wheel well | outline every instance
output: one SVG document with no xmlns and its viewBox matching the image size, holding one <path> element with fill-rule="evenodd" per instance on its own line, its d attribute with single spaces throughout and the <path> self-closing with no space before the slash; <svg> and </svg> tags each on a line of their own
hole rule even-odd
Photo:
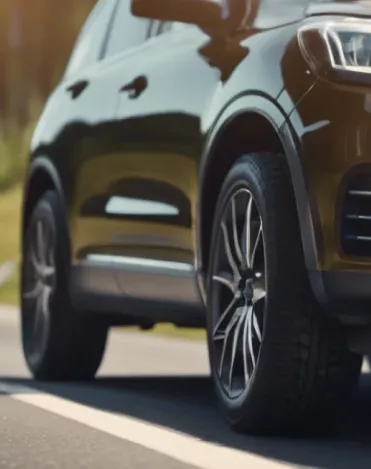
<svg viewBox="0 0 371 469">
<path fill-rule="evenodd" d="M 33 210 L 37 203 L 45 192 L 49 190 L 55 190 L 56 188 L 52 178 L 49 174 L 47 170 L 41 168 L 36 171 L 32 176 L 28 184 L 27 191 L 25 195 L 24 209 L 23 214 L 23 232 L 24 232 L 29 220 Z"/>
<path fill-rule="evenodd" d="M 204 273 L 207 272 L 209 259 L 209 242 L 211 235 L 214 216 L 218 195 L 225 178 L 231 168 L 241 155 L 248 153 L 261 152 L 283 153 L 284 151 L 281 141 L 275 129 L 270 121 L 263 116 L 254 112 L 247 112 L 236 117 L 222 132 L 215 147 L 210 155 L 204 175 L 201 197 L 202 204 L 200 216 L 201 230 L 201 244 L 202 268 Z"/>
</svg>

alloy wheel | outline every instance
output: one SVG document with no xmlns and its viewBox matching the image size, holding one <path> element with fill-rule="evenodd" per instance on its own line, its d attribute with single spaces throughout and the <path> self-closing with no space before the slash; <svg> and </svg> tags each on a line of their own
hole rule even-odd
<svg viewBox="0 0 371 469">
<path fill-rule="evenodd" d="M 213 347 L 213 359 L 214 373 L 219 381 L 222 388 L 230 399 L 235 399 L 247 390 L 257 362 L 262 341 L 263 334 L 266 291 L 265 261 L 263 231 L 263 226 L 257 205 L 250 191 L 246 189 L 239 189 L 229 198 L 219 223 L 213 265 L 211 299 L 211 347 Z"/>
<path fill-rule="evenodd" d="M 24 257 L 22 288 L 23 312 L 23 340 L 26 353 L 28 360 L 37 362 L 40 355 L 46 345 L 50 323 L 50 303 L 56 287 L 55 246 L 55 235 L 54 228 L 50 220 L 46 218 L 39 218 L 32 225 L 26 243 Z"/>
</svg>

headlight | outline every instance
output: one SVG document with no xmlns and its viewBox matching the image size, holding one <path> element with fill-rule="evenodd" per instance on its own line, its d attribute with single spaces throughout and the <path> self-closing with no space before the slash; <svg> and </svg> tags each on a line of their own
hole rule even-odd
<svg viewBox="0 0 371 469">
<path fill-rule="evenodd" d="M 367 84 L 371 84 L 371 20 L 359 20 L 358 19 L 329 19 L 311 23 L 308 24 L 299 29 L 298 34 L 299 43 L 303 54 L 311 68 L 313 72 L 331 79 L 343 81 L 350 81 Z"/>
</svg>

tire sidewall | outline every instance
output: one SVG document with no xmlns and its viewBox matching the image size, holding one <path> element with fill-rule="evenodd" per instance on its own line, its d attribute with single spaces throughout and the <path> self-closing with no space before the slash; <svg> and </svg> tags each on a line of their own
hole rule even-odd
<svg viewBox="0 0 371 469">
<path fill-rule="evenodd" d="M 207 331 L 210 366 L 217 394 L 221 409 L 232 426 L 238 426 L 238 422 L 247 418 L 254 413 L 255 402 L 259 397 L 259 388 L 265 374 L 264 370 L 266 362 L 265 344 L 267 340 L 267 332 L 271 329 L 268 325 L 271 315 L 269 299 L 275 274 L 274 269 L 274 253 L 268 252 L 266 248 L 267 244 L 266 240 L 269 229 L 269 220 L 267 216 L 267 202 L 261 182 L 262 175 L 254 159 L 245 157 L 242 162 L 240 159 L 228 174 L 222 187 L 217 203 L 213 225 L 209 268 L 207 281 L 208 293 L 207 316 Z M 213 285 L 212 278 L 216 260 L 213 256 L 218 241 L 220 220 L 228 203 L 235 192 L 242 188 L 250 191 L 256 204 L 262 220 L 263 230 L 263 239 L 265 255 L 266 288 L 267 292 L 264 316 L 264 322 L 262 342 L 256 365 L 247 387 L 236 399 L 230 399 L 223 389 L 213 365 L 214 357 L 212 335 L 212 326 L 211 301 Z"/>
<path fill-rule="evenodd" d="M 34 227 L 38 221 L 43 219 L 47 221 L 52 229 L 54 237 L 54 244 L 55 280 L 55 289 L 50 299 L 49 308 L 49 315 L 42 347 L 35 360 L 30 359 L 25 349 L 25 359 L 29 367 L 35 375 L 41 373 L 51 365 L 49 358 L 53 355 L 54 339 L 55 335 L 62 324 L 64 313 L 68 312 L 70 307 L 68 299 L 67 288 L 67 267 L 66 260 L 68 256 L 64 218 L 59 202 L 57 194 L 52 191 L 47 191 L 34 208 L 26 229 L 23 246 L 23 251 L 21 273 L 21 303 L 22 341 L 25 348 L 24 339 L 24 315 L 28 313 L 23 299 L 25 267 L 24 260 L 32 244 L 33 240 Z"/>
</svg>

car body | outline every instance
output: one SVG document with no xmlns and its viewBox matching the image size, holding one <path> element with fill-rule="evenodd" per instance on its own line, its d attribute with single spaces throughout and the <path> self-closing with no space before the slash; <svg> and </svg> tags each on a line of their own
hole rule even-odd
<svg viewBox="0 0 371 469">
<path fill-rule="evenodd" d="M 212 253 L 210 247 L 219 194 L 228 173 L 241 155 L 255 153 L 280 153 L 284 155 L 297 211 L 300 243 L 311 292 L 323 315 L 336 318 L 343 328 L 355 335 L 361 325 L 364 332 L 370 322 L 369 306 L 371 299 L 371 224 L 366 200 L 370 195 L 370 82 L 357 76 L 331 76 L 331 67 L 322 67 L 323 52 L 316 42 L 324 24 L 352 19 L 368 29 L 371 2 L 348 1 L 272 0 L 231 2 L 229 13 L 237 12 L 238 25 L 223 39 L 212 29 L 179 21 L 161 21 L 161 12 L 148 18 L 132 15 L 130 0 L 100 0 L 84 27 L 63 78 L 49 99 L 33 136 L 28 173 L 24 194 L 23 225 L 24 241 L 34 209 L 46 191 L 54 191 L 62 209 L 59 214 L 65 221 L 68 244 L 65 252 L 67 292 L 74 310 L 98 314 L 105 324 L 135 324 L 147 329 L 160 322 L 170 322 L 179 326 L 206 327 L 209 275 Z M 366 353 L 356 339 L 355 352 Z"/>
</svg>

